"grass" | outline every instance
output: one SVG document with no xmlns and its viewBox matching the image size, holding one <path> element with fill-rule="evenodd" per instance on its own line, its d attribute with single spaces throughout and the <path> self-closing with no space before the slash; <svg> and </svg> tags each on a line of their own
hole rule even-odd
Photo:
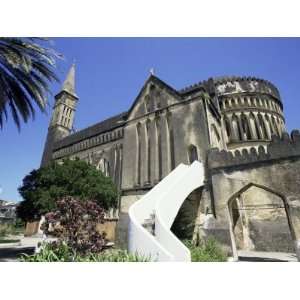
<svg viewBox="0 0 300 300">
<path fill-rule="evenodd" d="M 196 245 L 190 241 L 185 241 L 186 246 L 188 247 L 191 252 L 191 256 L 192 262 L 222 262 L 227 261 L 227 256 L 225 252 L 223 250 L 218 242 L 213 238 L 209 238 L 206 240 L 201 240 L 198 245 Z"/>
<path fill-rule="evenodd" d="M 0 238 L 0 244 L 15 243 L 17 243 L 21 241 L 18 239 L 4 239 Z"/>
<path fill-rule="evenodd" d="M 40 252 L 32 255 L 28 255 L 24 254 L 19 261 L 26 262 L 146 262 L 150 261 L 150 258 L 144 257 L 134 254 L 129 253 L 125 250 L 115 249 L 105 250 L 99 253 L 91 253 L 87 255 L 79 255 L 75 253 L 65 244 L 60 244 L 59 247 L 53 247 L 50 243 L 46 243 L 41 246 Z"/>
<path fill-rule="evenodd" d="M 111 249 L 105 250 L 99 253 L 90 253 L 86 255 L 80 255 L 75 253 L 66 244 L 62 243 L 57 246 L 55 246 L 50 243 L 44 243 L 41 247 L 39 253 L 28 255 L 24 254 L 20 260 L 24 262 L 147 262 L 151 261 L 150 257 L 146 257 L 130 253 L 128 251 L 119 249 Z M 222 262 L 227 261 L 227 256 L 217 241 L 212 238 L 208 238 L 207 240 L 201 241 L 196 245 L 190 241 L 185 241 L 186 246 L 191 250 L 191 258 L 193 262 Z"/>
</svg>

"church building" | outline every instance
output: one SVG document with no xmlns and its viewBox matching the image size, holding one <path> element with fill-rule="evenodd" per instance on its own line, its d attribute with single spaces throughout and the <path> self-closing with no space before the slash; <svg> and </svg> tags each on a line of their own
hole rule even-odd
<svg viewBox="0 0 300 300">
<path fill-rule="evenodd" d="M 59 161 L 66 157 L 73 158 L 77 157 L 94 165 L 106 175 L 111 177 L 120 191 L 119 210 L 111 213 L 117 220 L 117 238 L 121 244 L 126 244 L 126 237 L 129 207 L 180 164 L 190 164 L 196 160 L 202 161 L 205 169 L 205 187 L 193 192 L 186 201 L 181 215 L 188 218 L 178 218 L 175 223 L 188 219 L 187 227 L 191 226 L 191 234 L 194 238 L 212 235 L 225 247 L 238 251 L 246 250 L 294 252 L 299 248 L 300 234 L 300 131 L 293 131 L 290 137 L 286 132 L 283 104 L 278 89 L 269 81 L 253 77 L 226 77 L 210 78 L 183 89 L 177 90 L 152 74 L 148 78 L 127 111 L 76 132 L 72 130 L 78 97 L 75 90 L 75 68 L 73 64 L 60 91 L 55 97 L 55 103 L 44 149 L 41 166 L 45 166 L 52 160 Z"/>
</svg>

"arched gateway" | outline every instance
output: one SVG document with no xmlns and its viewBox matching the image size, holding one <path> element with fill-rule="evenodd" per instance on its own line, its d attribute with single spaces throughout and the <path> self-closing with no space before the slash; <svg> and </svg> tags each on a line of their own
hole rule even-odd
<svg viewBox="0 0 300 300">
<path fill-rule="evenodd" d="M 236 259 L 244 253 L 251 252 L 274 252 L 295 253 L 294 246 L 295 235 L 292 225 L 288 203 L 285 196 L 267 187 L 253 183 L 249 183 L 229 198 L 228 204 L 230 232 L 233 254 Z"/>
</svg>

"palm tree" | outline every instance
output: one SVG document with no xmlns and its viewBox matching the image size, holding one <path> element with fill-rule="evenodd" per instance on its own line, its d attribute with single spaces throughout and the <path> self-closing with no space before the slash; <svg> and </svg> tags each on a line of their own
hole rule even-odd
<svg viewBox="0 0 300 300">
<path fill-rule="evenodd" d="M 34 118 L 35 112 L 34 103 L 44 113 L 47 105 L 47 95 L 49 91 L 49 84 L 54 81 L 59 81 L 54 72 L 56 59 L 61 57 L 53 49 L 46 47 L 48 40 L 41 38 L 0 38 L 0 127 L 2 130 L 4 122 L 8 117 L 8 111 L 10 111 L 14 121 L 20 131 L 21 120 L 27 122 L 30 118 Z"/>
</svg>

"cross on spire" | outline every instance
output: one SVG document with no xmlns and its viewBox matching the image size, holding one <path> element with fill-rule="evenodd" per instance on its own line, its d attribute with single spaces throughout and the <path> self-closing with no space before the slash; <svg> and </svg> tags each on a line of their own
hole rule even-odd
<svg viewBox="0 0 300 300">
<path fill-rule="evenodd" d="M 154 75 L 155 71 L 153 67 L 150 69 L 150 74 L 153 75 Z"/>
</svg>

